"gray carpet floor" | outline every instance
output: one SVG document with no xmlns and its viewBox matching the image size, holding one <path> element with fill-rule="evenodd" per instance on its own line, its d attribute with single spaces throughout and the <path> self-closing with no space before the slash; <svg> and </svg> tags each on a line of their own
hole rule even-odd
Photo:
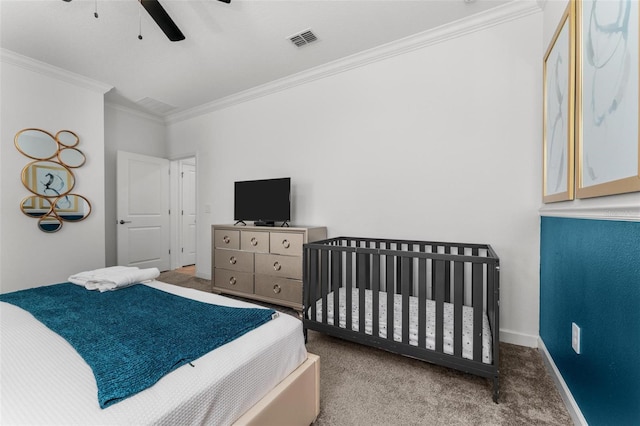
<svg viewBox="0 0 640 426">
<path fill-rule="evenodd" d="M 367 425 L 571 425 L 572 421 L 537 349 L 501 343 L 500 361 L 501 387 L 500 404 L 492 402 L 492 385 L 489 380 L 442 367 L 309 331 L 307 350 L 320 356 L 321 368 L 321 412 L 314 425 L 318 426 Z M 211 281 L 173 272 L 161 273 L 160 281 L 211 292 Z M 284 312 L 295 314 L 292 310 L 275 307 Z"/>
</svg>

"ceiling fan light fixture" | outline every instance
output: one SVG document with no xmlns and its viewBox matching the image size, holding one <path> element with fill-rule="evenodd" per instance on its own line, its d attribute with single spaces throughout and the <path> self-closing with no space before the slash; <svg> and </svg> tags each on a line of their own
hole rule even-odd
<svg viewBox="0 0 640 426">
<path fill-rule="evenodd" d="M 171 41 L 180 41 L 186 38 L 169 15 L 159 2 L 158 0 L 137 0 L 141 6 L 145 9 L 156 23 L 169 39 Z M 97 0 L 95 0 L 95 6 L 94 17 L 99 18 L 97 7 Z M 230 5 L 231 0 L 217 0 Z M 138 36 L 138 40 L 142 40 L 141 27 L 140 23 L 140 31 Z M 70 2 L 73 0 L 62 0 L 65 2 Z"/>
</svg>

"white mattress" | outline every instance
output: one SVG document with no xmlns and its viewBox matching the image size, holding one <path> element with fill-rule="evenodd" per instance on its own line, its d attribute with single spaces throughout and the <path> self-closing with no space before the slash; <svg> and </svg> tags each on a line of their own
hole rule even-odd
<svg viewBox="0 0 640 426">
<path fill-rule="evenodd" d="M 462 352 L 463 358 L 473 359 L 473 308 L 463 305 L 463 321 Z M 453 304 L 444 302 L 443 325 L 444 329 L 443 344 L 443 351 L 447 354 L 453 354 Z M 435 350 L 435 302 L 431 300 L 426 300 L 426 349 Z M 409 343 L 417 347 L 418 329 L 418 299 L 410 296 L 409 311 Z M 483 314 L 482 334 L 483 338 L 482 347 L 482 363 L 492 364 L 492 339 L 487 315 Z M 395 341 L 402 342 L 402 295 L 394 294 L 394 320 L 393 337 Z M 379 337 L 386 338 L 387 334 L 387 296 L 386 292 L 379 292 Z M 372 334 L 372 290 L 365 290 L 365 334 Z M 352 288 L 352 330 L 359 331 L 359 293 L 357 288 Z M 346 292 L 344 288 L 339 288 L 339 327 L 346 328 Z M 328 310 L 327 315 L 327 323 L 334 326 L 334 294 L 332 291 L 327 297 Z M 322 322 L 322 298 L 316 303 L 316 321 Z"/>
<path fill-rule="evenodd" d="M 206 424 L 223 425 L 230 424 L 259 400 L 306 359 L 301 321 L 289 315 L 281 314 L 276 318 L 194 361 L 194 367 L 187 364 L 171 372 L 150 388 L 105 409 L 100 409 L 97 399 L 97 387 L 91 369 L 65 340 L 47 328 L 27 312 L 13 305 L 0 302 L 0 424 L 90 425 L 95 424 L 129 425 L 156 424 Z M 148 286 L 193 299 L 234 307 L 257 307 L 251 304 L 217 295 L 155 281 Z"/>
</svg>

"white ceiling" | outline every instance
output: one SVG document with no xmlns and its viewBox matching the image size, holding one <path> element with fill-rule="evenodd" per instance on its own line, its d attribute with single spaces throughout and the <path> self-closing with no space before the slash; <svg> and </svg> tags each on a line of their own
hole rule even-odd
<svg viewBox="0 0 640 426">
<path fill-rule="evenodd" d="M 114 86 L 106 99 L 129 106 L 140 107 L 139 101 L 147 97 L 175 107 L 170 113 L 182 111 L 391 42 L 447 24 L 507 3 L 512 0 L 415 0 L 407 1 L 331 0 L 261 1 L 233 0 L 228 4 L 213 0 L 161 0 L 162 4 L 186 37 L 182 42 L 170 42 L 136 0 L 74 0 L 70 2 L 59 0 L 0 0 L 0 44 L 3 48 Z M 320 40 L 299 49 L 287 39 L 291 35 L 311 28 Z M 140 21 L 142 26 L 142 41 L 137 38 Z M 97 5 L 99 19 L 92 16 Z"/>
</svg>

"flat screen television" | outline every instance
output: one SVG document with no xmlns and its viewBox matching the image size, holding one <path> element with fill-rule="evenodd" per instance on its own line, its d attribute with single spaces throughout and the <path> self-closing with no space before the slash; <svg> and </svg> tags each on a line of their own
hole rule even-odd
<svg viewBox="0 0 640 426">
<path fill-rule="evenodd" d="M 237 222 L 244 221 L 253 221 L 256 226 L 274 226 L 275 222 L 288 222 L 290 219 L 290 178 L 278 178 L 276 179 L 270 179 L 243 181 L 239 181 L 235 182 L 234 194 L 234 218 Z"/>
</svg>

